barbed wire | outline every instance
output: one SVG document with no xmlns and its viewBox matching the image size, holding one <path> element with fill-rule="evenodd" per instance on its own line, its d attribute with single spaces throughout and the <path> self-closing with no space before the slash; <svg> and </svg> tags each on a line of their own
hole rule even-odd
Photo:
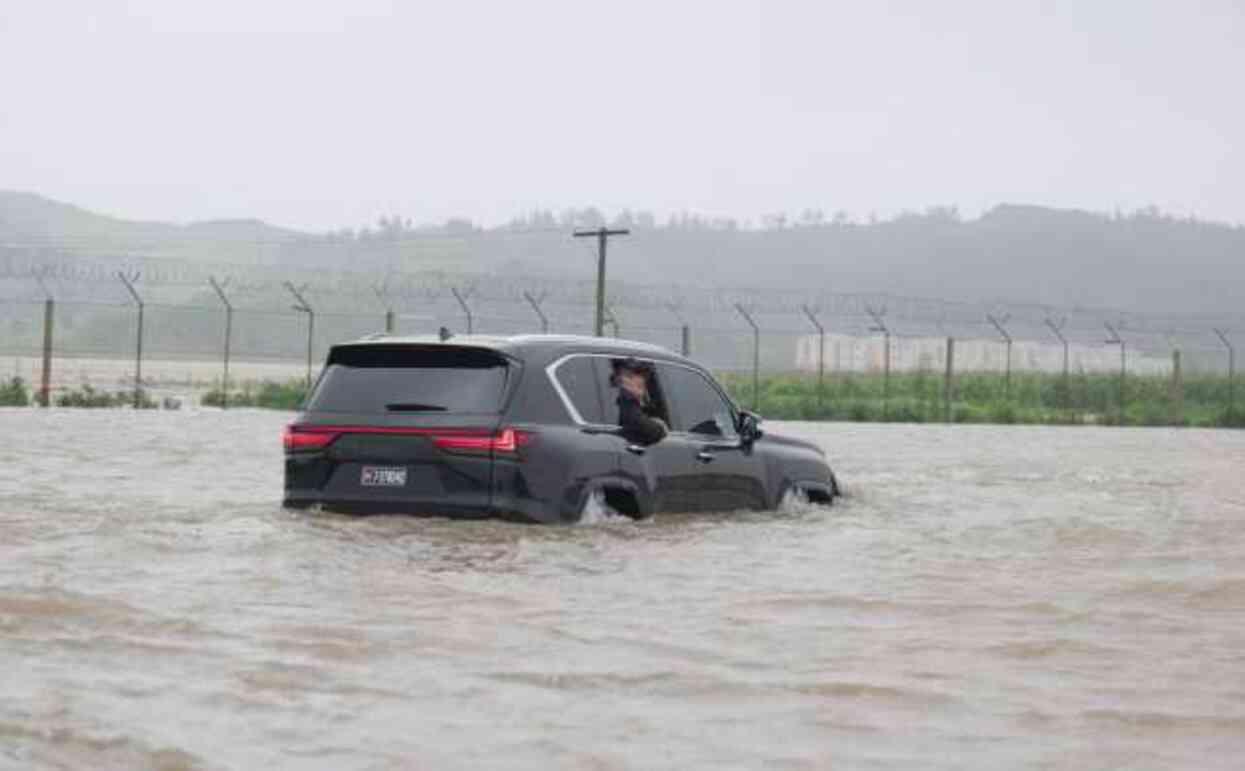
<svg viewBox="0 0 1245 771">
<path fill-rule="evenodd" d="M 375 317 L 360 310 L 377 308 L 377 286 L 384 286 L 383 306 L 399 314 L 455 324 L 462 314 L 452 295 L 457 288 L 481 322 L 508 330 L 540 329 L 526 295 L 539 295 L 552 330 L 588 331 L 596 284 L 590 273 L 596 255 L 590 244 L 567 238 L 560 245 L 578 266 L 582 275 L 471 272 L 442 268 L 365 270 L 337 267 L 296 270 L 286 265 L 180 259 L 120 252 L 71 255 L 51 248 L 0 249 L 0 303 L 37 304 L 49 297 L 85 310 L 122 306 L 130 301 L 116 273 L 137 274 L 149 310 L 219 314 L 221 310 L 208 279 L 227 279 L 227 291 L 239 312 L 273 320 L 290 315 L 287 281 L 306 287 L 307 296 L 324 318 L 365 319 Z M 623 331 L 664 337 L 684 324 L 702 334 L 737 335 L 746 328 L 735 307 L 746 306 L 765 334 L 794 337 L 815 334 L 801 308 L 814 306 L 833 334 L 873 337 L 870 309 L 886 308 L 887 327 L 897 339 L 940 337 L 991 340 L 999 336 L 989 317 L 1006 318 L 1008 334 L 1018 341 L 1055 345 L 1049 322 L 1059 319 L 1064 334 L 1082 344 L 1103 345 L 1108 322 L 1131 344 L 1154 352 L 1179 348 L 1211 351 L 1245 333 L 1245 315 L 1146 313 L 1115 309 L 1008 302 L 975 302 L 887 293 L 831 292 L 814 286 L 797 289 L 701 286 L 610 281 L 607 298 Z"/>
</svg>

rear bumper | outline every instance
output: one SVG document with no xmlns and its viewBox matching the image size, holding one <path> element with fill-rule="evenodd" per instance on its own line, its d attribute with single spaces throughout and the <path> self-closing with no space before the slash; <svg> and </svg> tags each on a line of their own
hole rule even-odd
<svg viewBox="0 0 1245 771">
<path fill-rule="evenodd" d="M 469 519 L 484 519 L 496 516 L 487 503 L 475 504 L 425 500 L 405 499 L 349 498 L 327 497 L 313 493 L 303 494 L 288 491 L 281 502 L 284 508 L 304 510 L 315 507 L 339 513 L 364 515 L 391 514 Z"/>
<path fill-rule="evenodd" d="M 367 460 L 335 458 L 335 447 L 325 452 L 286 454 L 283 505 L 288 508 L 304 509 L 316 506 L 333 511 L 364 514 L 394 513 L 479 519 L 493 516 L 490 491 L 491 465 L 489 458 L 457 457 L 446 463 L 411 462 L 411 458 L 398 453 L 388 457 L 377 453 Z M 395 469 L 403 474 L 402 481 L 394 486 L 364 484 L 363 471 L 367 466 Z"/>
</svg>

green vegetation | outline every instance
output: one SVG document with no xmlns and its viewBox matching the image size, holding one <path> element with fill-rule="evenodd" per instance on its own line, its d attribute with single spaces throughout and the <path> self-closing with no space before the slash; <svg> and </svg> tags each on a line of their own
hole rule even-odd
<svg viewBox="0 0 1245 771">
<path fill-rule="evenodd" d="M 125 407 L 134 405 L 134 391 L 124 391 L 112 393 L 95 390 L 91 385 L 83 385 L 78 389 L 63 392 L 55 397 L 55 405 L 62 407 L 85 408 L 102 408 Z M 155 409 L 158 405 L 145 392 L 139 391 L 140 400 L 138 405 L 140 409 Z"/>
<path fill-rule="evenodd" d="M 1070 376 L 1066 384 L 1059 374 L 1013 373 L 1009 388 L 1001 374 L 965 373 L 953 378 L 950 422 L 967 423 L 1100 424 L 1245 427 L 1245 393 L 1239 393 L 1235 411 L 1229 411 L 1229 383 L 1226 377 L 1210 376 L 1187 377 L 1179 386 L 1167 377 L 1128 377 L 1125 381 L 1125 408 L 1121 417 L 1119 406 L 1120 384 L 1118 375 L 1080 374 Z M 827 374 L 821 400 L 816 376 L 795 374 L 761 377 L 757 412 L 772 419 L 895 422 L 942 422 L 948 419 L 943 380 L 938 372 L 892 373 L 888 387 L 881 373 Z M 720 378 L 734 399 L 744 407 L 753 407 L 753 381 L 749 374 L 727 373 Z"/>
<path fill-rule="evenodd" d="M 7 383 L 0 385 L 0 406 L 27 406 L 30 402 L 29 394 L 25 383 L 22 378 L 15 376 Z"/>
<path fill-rule="evenodd" d="M 228 399 L 228 407 L 255 407 L 285 410 L 298 410 L 306 396 L 306 385 L 304 380 L 296 379 L 281 383 L 266 381 L 260 384 L 256 390 L 250 383 L 239 391 L 230 391 Z M 224 406 L 224 394 L 220 388 L 208 392 L 202 399 L 201 403 L 206 406 Z"/>
<path fill-rule="evenodd" d="M 1167 377 L 1128 377 L 1125 382 L 1125 410 L 1120 415 L 1118 374 L 1076 374 L 1065 383 L 1059 374 L 1013 373 L 1009 387 L 1000 374 L 968 373 L 955 376 L 949 420 L 956 423 L 1041 424 L 1084 424 L 1150 426 L 1245 427 L 1245 388 L 1239 389 L 1235 410 L 1229 410 L 1229 380 L 1221 376 L 1192 376 L 1177 384 Z M 941 375 L 932 372 L 892 373 L 888 386 L 882 373 L 827 373 L 823 397 L 819 399 L 816 375 L 796 374 L 768 375 L 761 377 L 758 413 L 771 419 L 873 422 L 945 422 L 948 418 Z M 228 406 L 299 410 L 306 395 L 305 380 L 293 379 L 282 382 L 265 381 L 230 392 Z M 86 385 L 57 395 L 56 404 L 63 407 L 125 407 L 133 404 L 133 392 L 106 393 Z M 753 408 L 752 376 L 744 373 L 726 373 L 718 376 L 733 398 L 744 407 Z M 16 377 L 0 387 L 0 406 L 23 406 L 32 403 L 24 382 Z M 222 391 L 216 388 L 203 396 L 202 405 L 222 407 Z M 151 409 L 157 406 L 144 392 L 142 407 Z"/>
</svg>

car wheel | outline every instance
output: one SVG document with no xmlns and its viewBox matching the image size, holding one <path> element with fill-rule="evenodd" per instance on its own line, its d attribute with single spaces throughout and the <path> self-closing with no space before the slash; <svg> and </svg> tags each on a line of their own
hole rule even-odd
<svg viewBox="0 0 1245 771">
<path fill-rule="evenodd" d="M 832 502 L 833 496 L 820 489 L 805 488 L 797 482 L 787 486 L 779 501 L 778 510 L 789 513 L 804 513 L 829 506 Z"/>
<path fill-rule="evenodd" d="M 586 496 L 580 512 L 579 522 L 589 524 L 620 520 L 636 519 L 640 517 L 639 510 L 633 494 L 622 488 L 605 487 L 592 489 Z"/>
</svg>

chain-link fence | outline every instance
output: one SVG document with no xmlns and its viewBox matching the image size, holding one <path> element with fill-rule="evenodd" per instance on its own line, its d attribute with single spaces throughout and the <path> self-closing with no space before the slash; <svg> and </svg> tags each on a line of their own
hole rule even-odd
<svg viewBox="0 0 1245 771">
<path fill-rule="evenodd" d="M 1129 313 L 1003 304 L 982 305 L 926 299 L 804 291 L 770 291 L 640 285 L 614 282 L 607 293 L 605 333 L 683 351 L 721 375 L 740 402 L 780 417 L 913 420 L 997 420 L 1231 424 L 1240 418 L 1236 400 L 1235 346 L 1245 330 L 1242 318 Z M 48 388 L 51 397 L 85 387 L 197 399 L 207 392 L 314 378 L 329 345 L 371 334 L 435 334 L 444 327 L 455 334 L 592 333 L 595 309 L 593 281 L 455 274 L 268 273 L 243 280 L 224 276 L 151 280 L 119 266 L 113 275 L 6 277 L 0 302 L 0 354 L 8 360 L 9 378 L 21 378 L 36 395 Z"/>
</svg>

